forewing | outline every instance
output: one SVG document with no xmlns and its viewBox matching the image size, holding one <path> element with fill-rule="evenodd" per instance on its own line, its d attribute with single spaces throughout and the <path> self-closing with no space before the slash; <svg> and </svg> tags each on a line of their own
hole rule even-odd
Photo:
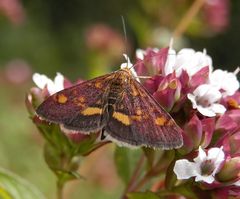
<svg viewBox="0 0 240 199">
<path fill-rule="evenodd" d="M 179 148 L 183 144 L 182 135 L 182 130 L 175 122 L 172 118 L 156 101 L 144 88 L 141 84 L 136 81 L 137 80 L 132 79 L 129 83 L 125 85 L 125 92 L 123 93 L 122 100 L 117 103 L 112 116 L 110 117 L 106 127 L 106 133 L 110 135 L 109 137 L 119 142 L 124 145 L 124 144 L 136 146 L 143 146 L 159 148 L 166 149 Z"/>
<path fill-rule="evenodd" d="M 114 77 L 114 73 L 111 73 L 79 84 L 56 93 L 45 100 L 37 109 L 36 113 L 43 118 L 51 122 L 63 124 L 64 127 L 68 129 L 76 130 L 85 132 L 96 131 L 102 128 L 106 123 L 105 119 L 103 115 L 103 107 L 106 102 L 110 83 Z"/>
</svg>

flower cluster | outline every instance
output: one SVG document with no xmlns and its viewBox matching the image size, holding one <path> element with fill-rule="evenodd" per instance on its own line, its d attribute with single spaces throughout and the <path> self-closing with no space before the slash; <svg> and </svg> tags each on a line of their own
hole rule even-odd
<svg viewBox="0 0 240 199">
<path fill-rule="evenodd" d="M 230 72 L 219 69 L 213 70 L 211 57 L 207 55 L 206 51 L 200 52 L 196 52 L 191 49 L 183 49 L 177 53 L 172 48 L 154 49 L 150 49 L 143 50 L 138 50 L 136 54 L 137 58 L 136 69 L 138 75 L 149 75 L 152 77 L 144 81 L 143 84 L 161 105 L 168 110 L 178 124 L 182 127 L 183 131 L 184 145 L 178 150 L 173 170 L 180 182 L 184 184 L 187 180 L 194 177 L 197 184 L 192 186 L 200 187 L 200 190 L 210 189 L 216 198 L 227 198 L 231 195 L 235 196 L 240 195 L 240 146 L 240 128 L 239 124 L 240 114 L 240 100 L 239 83 L 236 76 L 239 69 L 234 72 Z"/>
<path fill-rule="evenodd" d="M 149 91 L 164 109 L 169 112 L 174 119 L 183 130 L 183 137 L 184 143 L 182 147 L 177 149 L 174 157 L 169 167 L 171 171 L 166 174 L 166 185 L 170 191 L 171 188 L 183 185 L 194 178 L 196 182 L 191 184 L 189 192 L 198 189 L 196 198 L 201 198 L 205 190 L 209 190 L 210 195 L 215 197 L 224 199 L 230 196 L 238 196 L 240 192 L 240 129 L 239 125 L 240 119 L 240 100 L 239 83 L 236 76 L 239 69 L 234 72 L 230 72 L 217 69 L 213 69 L 211 57 L 207 55 L 206 51 L 200 52 L 196 52 L 192 49 L 183 49 L 177 53 L 171 48 L 155 49 L 149 48 L 145 50 L 137 50 L 136 54 L 137 58 L 136 63 L 132 65 L 126 56 L 127 63 L 122 64 L 121 67 L 130 67 L 134 77 L 143 84 L 145 88 Z M 59 153 L 59 148 L 56 149 L 57 153 L 52 154 L 65 154 L 67 155 L 69 151 L 77 151 L 76 155 L 85 155 L 104 144 L 104 142 L 99 142 L 99 134 L 95 134 L 85 135 L 75 131 L 70 131 L 65 129 L 60 125 L 51 124 L 52 126 L 39 119 L 35 114 L 36 107 L 45 99 L 56 92 L 73 85 L 58 72 L 53 82 L 44 75 L 34 74 L 33 79 L 37 87 L 32 88 L 26 99 L 26 104 L 34 122 L 47 140 L 52 139 L 57 139 L 53 132 L 58 126 L 58 132 L 64 133 L 72 141 L 70 142 L 63 138 L 66 151 Z M 55 172 L 60 168 L 56 167 L 56 157 L 53 157 L 54 162 L 50 161 L 47 163 Z M 169 162 L 165 164 L 160 160 L 161 165 L 168 165 Z M 154 154 L 148 151 L 147 154 Z M 62 151 L 62 143 L 60 147 Z"/>
</svg>

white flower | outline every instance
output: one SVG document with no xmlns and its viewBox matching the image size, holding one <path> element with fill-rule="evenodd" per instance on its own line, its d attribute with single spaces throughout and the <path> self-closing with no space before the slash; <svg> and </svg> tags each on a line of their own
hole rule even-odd
<svg viewBox="0 0 240 199">
<path fill-rule="evenodd" d="M 130 61 L 129 57 L 125 54 L 123 54 L 123 55 L 127 62 L 126 63 L 122 63 L 120 67 L 122 69 L 126 68 L 130 69 L 130 70 L 132 74 L 136 79 L 136 80 L 140 82 L 140 81 L 136 72 L 134 68 L 132 63 Z"/>
<path fill-rule="evenodd" d="M 165 75 L 167 75 L 173 73 L 174 69 L 174 67 L 176 60 L 176 51 L 170 47 L 168 52 L 168 56 L 165 64 L 164 71 Z"/>
<path fill-rule="evenodd" d="M 145 55 L 145 51 L 141 49 L 137 49 L 136 52 L 136 57 L 139 59 L 143 60 Z"/>
<path fill-rule="evenodd" d="M 219 171 L 221 164 L 224 160 L 224 153 L 221 146 L 221 148 L 212 148 L 208 151 L 207 155 L 204 151 L 200 145 L 199 150 L 198 157 L 194 158 L 194 162 L 191 162 L 186 159 L 177 160 L 174 167 L 174 173 L 177 175 L 177 179 L 188 179 L 192 177 L 196 177 L 195 179 L 196 183 L 198 181 L 203 181 L 210 184 L 214 181 L 214 177 L 217 172 Z"/>
<path fill-rule="evenodd" d="M 192 103 L 193 108 L 198 110 L 201 114 L 205 116 L 212 117 L 216 116 L 216 114 L 223 114 L 226 110 L 226 108 L 222 105 L 218 103 L 218 102 L 222 96 L 219 90 L 211 85 L 207 84 L 202 84 L 196 88 L 192 94 L 190 92 L 187 96 L 188 98 Z"/>
<path fill-rule="evenodd" d="M 239 83 L 235 74 L 231 72 L 224 71 L 220 69 L 217 69 L 210 74 L 209 79 L 209 84 L 210 84 L 218 88 L 218 90 L 223 90 L 223 96 L 230 96 L 234 94 L 239 88 Z"/>
<path fill-rule="evenodd" d="M 47 87 L 47 89 L 50 95 L 51 95 L 59 91 L 64 89 L 64 78 L 62 74 L 58 73 L 57 74 L 53 81 L 46 76 L 41 74 L 35 73 L 32 78 L 33 78 L 34 83 L 41 89 L 44 89 L 44 87 Z"/>
<path fill-rule="evenodd" d="M 240 180 L 238 180 L 238 181 L 233 184 L 233 185 L 238 186 L 240 186 Z"/>
<path fill-rule="evenodd" d="M 146 55 L 146 51 L 141 49 L 137 49 L 136 52 L 136 57 L 139 59 L 143 60 L 145 55 Z M 160 52 L 159 51 L 159 49 L 157 48 L 152 48 L 151 50 L 156 53 Z"/>
<path fill-rule="evenodd" d="M 174 51 L 171 47 L 169 50 L 169 54 L 165 65 L 165 74 L 167 75 L 172 72 L 175 71 L 177 76 L 181 76 L 182 70 L 186 71 L 190 77 L 194 75 L 197 72 L 204 67 L 208 66 L 209 67 L 209 71 L 212 71 L 212 61 L 211 57 L 207 55 L 205 50 L 202 52 L 196 52 L 192 49 L 188 48 L 185 48 L 181 50 L 176 54 L 175 49 Z"/>
</svg>

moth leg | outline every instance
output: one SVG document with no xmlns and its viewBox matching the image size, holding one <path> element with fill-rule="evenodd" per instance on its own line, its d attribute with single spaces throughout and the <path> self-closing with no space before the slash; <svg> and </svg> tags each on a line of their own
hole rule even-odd
<svg viewBox="0 0 240 199">
<path fill-rule="evenodd" d="M 105 132 L 105 128 L 102 128 L 101 132 L 100 133 L 100 139 L 101 141 L 105 140 L 105 139 L 107 136 Z"/>
</svg>

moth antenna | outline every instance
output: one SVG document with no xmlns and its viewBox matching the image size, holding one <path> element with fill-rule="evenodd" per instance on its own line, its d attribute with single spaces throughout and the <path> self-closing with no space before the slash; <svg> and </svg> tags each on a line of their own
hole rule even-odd
<svg viewBox="0 0 240 199">
<path fill-rule="evenodd" d="M 129 54 L 128 47 L 127 43 L 128 45 L 127 34 L 125 20 L 123 15 L 121 15 L 122 24 L 123 28 L 124 36 L 125 50 L 125 55 L 126 53 L 127 57 L 130 57 L 128 56 Z M 127 59 L 127 63 L 128 65 L 128 61 Z"/>
</svg>

